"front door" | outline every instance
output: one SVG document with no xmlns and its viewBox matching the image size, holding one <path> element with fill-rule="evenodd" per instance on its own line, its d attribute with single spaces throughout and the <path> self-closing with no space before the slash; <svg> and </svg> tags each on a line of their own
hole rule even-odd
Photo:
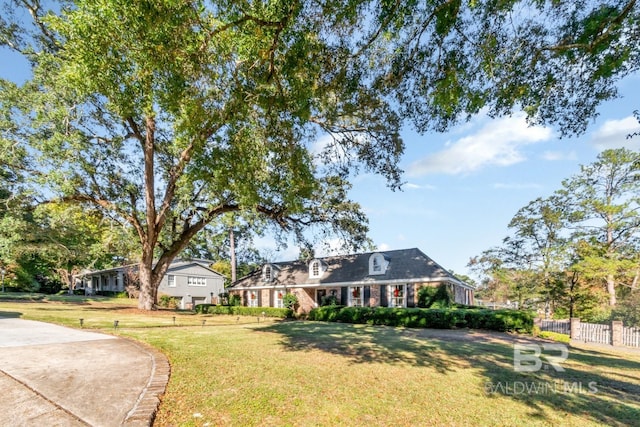
<svg viewBox="0 0 640 427">
<path fill-rule="evenodd" d="M 318 289 L 316 292 L 316 304 L 317 306 L 321 306 L 324 305 L 324 302 L 327 296 L 327 292 L 326 289 Z"/>
</svg>

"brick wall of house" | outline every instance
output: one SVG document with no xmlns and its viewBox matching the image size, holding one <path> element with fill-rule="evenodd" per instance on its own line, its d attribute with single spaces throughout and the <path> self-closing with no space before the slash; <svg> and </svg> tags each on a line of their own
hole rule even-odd
<svg viewBox="0 0 640 427">
<path fill-rule="evenodd" d="M 272 306 L 271 291 L 270 289 L 261 289 L 259 292 L 259 303 L 261 307 L 268 307 Z"/>
<path fill-rule="evenodd" d="M 315 297 L 316 293 L 316 288 L 290 288 L 289 291 L 294 293 L 298 298 L 298 313 L 307 313 L 311 310 L 316 307 Z M 460 286 L 454 285 L 449 283 L 448 287 L 451 293 L 451 296 L 456 303 L 467 304 L 473 304 L 473 291 Z M 368 301 L 364 301 L 364 304 L 370 307 L 376 307 L 380 306 L 382 300 L 380 286 L 371 286 Z M 269 289 L 258 290 L 260 306 L 267 307 L 273 306 L 273 291 Z M 441 282 L 415 283 L 413 295 L 413 306 L 417 307 L 419 296 L 419 290 L 423 287 L 437 287 L 441 285 Z M 241 294 L 243 306 L 246 304 L 247 292 L 232 291 L 232 293 Z M 336 294 L 340 299 L 340 288 L 331 288 L 327 290 L 327 296 L 334 289 Z M 410 301 L 407 301 L 407 305 L 411 306 Z"/>
<path fill-rule="evenodd" d="M 298 309 L 298 313 L 307 313 L 312 310 L 315 306 L 314 298 L 315 296 L 315 289 L 301 288 L 297 288 L 292 290 L 298 298 L 298 303 L 299 307 Z"/>
</svg>

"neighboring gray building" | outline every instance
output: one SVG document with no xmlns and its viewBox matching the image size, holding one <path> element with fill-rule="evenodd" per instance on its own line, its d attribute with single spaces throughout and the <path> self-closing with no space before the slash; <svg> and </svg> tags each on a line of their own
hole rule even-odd
<svg viewBox="0 0 640 427">
<path fill-rule="evenodd" d="M 300 311 L 307 312 L 321 304 L 324 298 L 333 297 L 342 305 L 376 307 L 416 307 L 418 300 L 418 291 L 420 287 L 446 285 L 453 299 L 460 304 L 472 305 L 474 300 L 474 288 L 457 278 L 418 249 L 407 249 L 311 259 L 309 262 L 299 261 L 267 263 L 261 268 L 235 282 L 229 291 L 240 296 L 244 305 L 261 307 L 282 307 L 282 298 L 288 291 L 297 294 Z"/>
<path fill-rule="evenodd" d="M 175 259 L 171 264 L 162 280 L 158 289 L 158 296 L 168 295 L 176 299 L 177 306 L 182 309 L 189 309 L 198 304 L 207 303 L 215 304 L 219 303 L 219 295 L 224 292 L 224 277 L 209 267 L 213 262 L 209 260 L 202 260 L 198 259 L 190 260 Z M 129 281 L 136 278 L 138 267 L 137 263 L 130 265 L 97 271 L 85 272 L 78 276 L 85 293 L 92 294 L 103 291 L 114 292 L 123 292 Z"/>
</svg>

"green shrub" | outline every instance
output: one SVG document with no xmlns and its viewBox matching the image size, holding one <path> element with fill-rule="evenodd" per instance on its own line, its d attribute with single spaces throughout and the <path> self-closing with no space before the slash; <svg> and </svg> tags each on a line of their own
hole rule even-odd
<svg viewBox="0 0 640 427">
<path fill-rule="evenodd" d="M 333 295 L 322 296 L 320 303 L 320 306 L 335 306 L 339 304 L 339 300 L 338 300 L 337 296 Z"/>
<path fill-rule="evenodd" d="M 295 294 L 288 292 L 283 296 L 283 304 L 286 308 L 294 310 L 296 305 L 298 304 L 298 298 Z"/>
<path fill-rule="evenodd" d="M 443 284 L 437 287 L 427 286 L 421 287 L 418 291 L 418 307 L 425 308 L 449 308 L 452 304 L 452 300 L 447 285 Z"/>
<path fill-rule="evenodd" d="M 210 311 L 208 311 L 210 307 L 215 306 L 212 304 L 198 304 L 194 306 L 194 311 L 199 314 L 205 314 L 209 312 Z"/>
<path fill-rule="evenodd" d="M 158 300 L 158 306 L 165 308 L 169 308 L 173 309 L 177 308 L 177 303 L 175 298 L 169 295 L 161 295 Z"/>
<path fill-rule="evenodd" d="M 420 328 L 433 328 L 446 329 L 461 328 L 484 329 L 502 331 L 531 332 L 533 325 L 533 317 L 532 313 L 514 310 L 462 309 L 441 309 L 366 307 L 322 306 L 312 310 L 309 314 L 309 320 L 352 323 Z"/>
<path fill-rule="evenodd" d="M 340 311 L 345 306 L 335 305 L 327 305 L 312 309 L 308 316 L 309 320 L 333 322 L 337 322 L 337 316 Z"/>
<path fill-rule="evenodd" d="M 234 306 L 240 306 L 241 304 L 241 299 L 240 295 L 234 294 L 229 296 L 229 305 Z"/>
<path fill-rule="evenodd" d="M 418 297 L 418 307 L 424 308 L 429 307 L 434 299 L 437 289 L 437 288 L 430 286 L 424 286 L 419 288 L 417 293 Z"/>
<path fill-rule="evenodd" d="M 263 307 L 224 306 L 212 306 L 210 304 L 206 312 L 210 314 L 232 315 L 261 317 L 264 315 L 265 317 L 286 318 L 293 317 L 293 310 L 285 308 Z"/>
<path fill-rule="evenodd" d="M 229 315 L 233 314 L 232 311 L 233 306 L 223 305 L 213 305 L 207 308 L 207 314 L 225 315 Z"/>
</svg>

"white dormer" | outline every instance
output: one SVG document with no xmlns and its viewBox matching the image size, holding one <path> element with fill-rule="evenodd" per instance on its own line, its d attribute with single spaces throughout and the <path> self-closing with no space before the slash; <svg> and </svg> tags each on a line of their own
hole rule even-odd
<svg viewBox="0 0 640 427">
<path fill-rule="evenodd" d="M 317 259 L 313 259 L 309 264 L 309 278 L 320 278 L 326 270 L 326 268 L 323 263 L 319 260 Z"/>
<path fill-rule="evenodd" d="M 275 271 L 272 265 L 270 264 L 265 264 L 263 267 L 262 273 L 262 277 L 264 282 L 272 282 L 275 276 Z"/>
<path fill-rule="evenodd" d="M 385 258 L 383 254 L 379 253 L 373 253 L 369 259 L 369 275 L 381 275 L 385 274 L 389 263 L 387 259 Z"/>
</svg>

